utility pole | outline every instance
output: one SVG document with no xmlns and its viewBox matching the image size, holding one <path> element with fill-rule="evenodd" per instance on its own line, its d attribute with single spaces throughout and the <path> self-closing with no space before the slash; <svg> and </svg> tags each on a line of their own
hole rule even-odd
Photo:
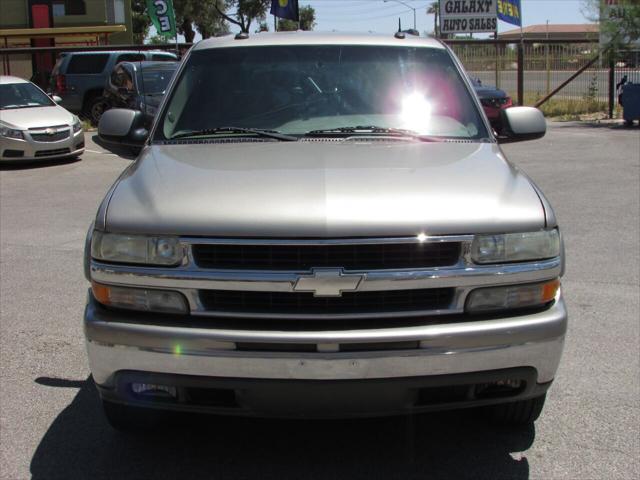
<svg viewBox="0 0 640 480">
<path fill-rule="evenodd" d="M 393 1 L 397 3 L 401 4 L 413 11 L 413 29 L 417 31 L 416 14 L 416 8 L 415 8 L 401 0 L 384 0 L 385 4 L 386 3 L 390 1 Z"/>
<path fill-rule="evenodd" d="M 545 45 L 546 69 L 546 91 L 547 95 L 550 91 L 551 77 L 550 61 L 549 52 L 549 19 L 546 22 L 546 38 L 547 42 Z"/>
</svg>

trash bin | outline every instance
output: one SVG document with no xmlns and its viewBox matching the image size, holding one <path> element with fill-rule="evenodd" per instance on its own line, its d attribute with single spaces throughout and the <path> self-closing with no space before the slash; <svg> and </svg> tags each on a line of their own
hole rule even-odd
<svg viewBox="0 0 640 480">
<path fill-rule="evenodd" d="M 640 120 L 640 83 L 627 83 L 622 86 L 622 92 L 620 96 L 620 103 L 623 108 L 623 117 L 626 125 L 631 126 L 634 120 Z"/>
</svg>

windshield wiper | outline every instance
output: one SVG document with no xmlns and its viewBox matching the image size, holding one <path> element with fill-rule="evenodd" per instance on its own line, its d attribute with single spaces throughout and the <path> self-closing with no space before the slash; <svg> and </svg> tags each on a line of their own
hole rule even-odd
<svg viewBox="0 0 640 480">
<path fill-rule="evenodd" d="M 436 142 L 445 140 L 444 138 L 422 135 L 412 130 L 398 128 L 384 127 L 372 125 L 367 126 L 353 126 L 314 130 L 305 133 L 306 136 L 340 135 L 389 135 L 410 137 L 422 141 L 431 141 Z"/>
<path fill-rule="evenodd" d="M 171 140 L 182 138 L 209 135 L 214 135 L 220 133 L 240 134 L 245 133 L 275 139 L 282 141 L 297 141 L 299 138 L 288 135 L 272 130 L 267 130 L 238 127 L 214 127 L 216 128 L 211 128 L 199 130 L 195 130 L 179 133 L 169 138 Z"/>
</svg>

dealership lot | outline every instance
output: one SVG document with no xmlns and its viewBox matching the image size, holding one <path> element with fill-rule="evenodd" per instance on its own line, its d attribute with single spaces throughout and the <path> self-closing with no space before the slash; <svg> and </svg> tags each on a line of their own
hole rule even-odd
<svg viewBox="0 0 640 480">
<path fill-rule="evenodd" d="M 563 362 L 542 416 L 533 429 L 518 431 L 492 428 L 472 412 L 437 413 L 424 416 L 341 422 L 315 422 L 179 417 L 169 430 L 150 436 L 127 436 L 111 431 L 102 416 L 97 395 L 91 383 L 84 350 L 81 319 L 87 285 L 82 274 L 82 251 L 86 230 L 105 191 L 132 159 L 107 152 L 87 136 L 87 151 L 81 161 L 0 170 L 0 315 L 0 444 L 0 479 L 105 478 L 368 478 L 637 478 L 640 474 L 639 286 L 640 264 L 640 128 L 624 129 L 614 124 L 586 125 L 554 124 L 543 140 L 505 146 L 505 153 L 537 182 L 555 207 L 567 244 L 568 270 L 563 282 L 570 315 L 570 328 Z"/>
</svg>

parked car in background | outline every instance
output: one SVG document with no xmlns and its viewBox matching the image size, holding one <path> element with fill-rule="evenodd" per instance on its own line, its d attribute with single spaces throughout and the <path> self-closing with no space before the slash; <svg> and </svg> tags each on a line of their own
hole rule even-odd
<svg viewBox="0 0 640 480">
<path fill-rule="evenodd" d="M 501 110 L 514 106 L 511 97 L 504 91 L 494 86 L 484 86 L 479 78 L 471 78 L 472 83 L 491 125 L 497 133 L 502 133 L 502 129 Z"/>
<path fill-rule="evenodd" d="M 105 86 L 104 97 L 109 108 L 127 108 L 141 111 L 145 120 L 145 127 L 149 129 L 165 91 L 179 64 L 178 62 L 140 61 L 142 62 L 122 62 L 116 65 Z"/>
<path fill-rule="evenodd" d="M 90 283 L 84 320 L 90 368 L 110 424 L 123 430 L 162 420 L 153 415 L 160 409 L 239 415 L 304 417 L 371 416 L 486 405 L 498 423 L 530 424 L 539 416 L 560 360 L 568 320 L 559 282 L 564 270 L 562 239 L 553 210 L 535 183 L 505 158 L 458 59 L 442 42 L 431 38 L 292 32 L 206 39 L 191 48 L 174 79 L 149 132 L 140 111 L 119 108 L 104 112 L 98 134 L 105 141 L 144 145 L 139 156 L 108 191 L 89 230 L 85 250 L 85 274 Z M 543 137 L 547 125 L 539 109 L 517 106 L 503 111 L 508 142 Z"/>
<path fill-rule="evenodd" d="M 142 61 L 146 60 L 161 61 L 176 61 L 177 57 L 174 53 L 159 51 L 142 51 L 135 51 L 66 52 L 61 54 L 52 72 L 50 83 L 50 91 L 62 99 L 61 105 L 74 113 L 82 115 L 96 124 L 104 110 L 106 104 L 103 95 L 105 85 L 116 64 L 126 61 Z"/>
<path fill-rule="evenodd" d="M 26 80 L 10 76 L 0 76 L 0 161 L 19 161 L 53 159 L 78 156 L 85 151 L 84 135 L 79 118 L 56 103 L 57 97 L 51 98 L 42 90 L 34 84 Z"/>
</svg>

